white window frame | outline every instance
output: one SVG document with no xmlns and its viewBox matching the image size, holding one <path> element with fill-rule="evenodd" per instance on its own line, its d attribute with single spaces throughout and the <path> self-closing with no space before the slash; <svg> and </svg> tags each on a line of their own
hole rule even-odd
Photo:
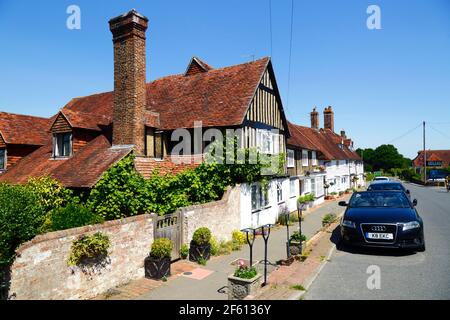
<svg viewBox="0 0 450 320">
<path fill-rule="evenodd" d="M 283 196 L 283 187 L 281 182 L 277 182 L 276 186 L 277 196 L 277 201 L 278 203 L 282 203 L 284 201 Z"/>
<path fill-rule="evenodd" d="M 292 168 L 295 167 L 295 151 L 291 149 L 287 149 L 287 166 L 288 168 Z"/>
<path fill-rule="evenodd" d="M 318 164 L 316 151 L 312 151 L 312 155 L 311 157 L 312 161 L 312 165 L 317 166 Z"/>
<path fill-rule="evenodd" d="M 302 166 L 308 166 L 309 164 L 308 154 L 308 150 L 302 150 Z"/>
<path fill-rule="evenodd" d="M 53 136 L 53 158 L 66 158 L 70 157 L 73 153 L 73 134 L 70 132 L 66 132 L 64 133 L 55 133 Z M 61 155 L 58 144 L 58 138 L 59 136 L 63 136 L 65 135 L 69 135 L 69 154 L 67 155 Z M 63 148 L 63 143 L 62 146 Z"/>
<path fill-rule="evenodd" d="M 291 198 L 296 197 L 297 194 L 296 193 L 295 188 L 296 190 L 295 186 L 295 182 L 299 180 L 297 179 L 290 179 L 289 182 L 289 190 L 290 188 L 289 193 Z"/>
<path fill-rule="evenodd" d="M 267 190 L 267 193 L 264 193 L 262 186 L 258 183 L 256 183 L 251 185 L 251 208 L 252 212 L 255 212 L 263 210 L 269 207 L 270 207 L 269 198 L 269 194 L 270 190 Z"/>
</svg>

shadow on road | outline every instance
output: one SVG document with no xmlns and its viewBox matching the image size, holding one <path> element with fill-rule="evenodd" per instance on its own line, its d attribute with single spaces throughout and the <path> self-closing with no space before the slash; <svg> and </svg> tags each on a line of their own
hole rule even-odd
<svg viewBox="0 0 450 320">
<path fill-rule="evenodd" d="M 372 255 L 383 256 L 407 256 L 415 254 L 415 252 L 410 250 L 406 250 L 394 248 L 390 249 L 391 248 L 361 247 L 354 246 L 344 243 L 342 240 L 340 232 L 340 226 L 338 225 L 332 232 L 330 237 L 330 241 L 336 245 L 336 250 L 354 254 Z"/>
</svg>

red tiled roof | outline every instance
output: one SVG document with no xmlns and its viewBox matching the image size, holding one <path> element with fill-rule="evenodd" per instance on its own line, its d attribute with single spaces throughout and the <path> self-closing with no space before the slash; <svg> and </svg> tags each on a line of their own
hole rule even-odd
<svg viewBox="0 0 450 320">
<path fill-rule="evenodd" d="M 427 161 L 442 161 L 444 166 L 450 166 L 450 150 L 427 150 Z M 418 154 L 414 160 L 413 158 L 413 165 L 417 167 L 423 166 L 424 160 L 424 152 L 419 150 Z"/>
<path fill-rule="evenodd" d="M 130 152 L 132 148 L 125 148 L 117 149 L 111 148 L 111 144 L 108 138 L 102 134 L 87 144 L 85 147 L 68 159 L 64 160 L 58 160 L 52 159 L 52 141 L 48 141 L 45 145 L 18 162 L 17 165 L 0 176 L 0 181 L 18 184 L 26 183 L 29 177 L 39 177 L 48 175 L 58 180 L 66 187 L 83 188 L 90 188 L 96 184 L 106 170 L 117 162 Z"/>
<path fill-rule="evenodd" d="M 328 129 L 322 129 L 318 130 L 308 127 L 300 126 L 289 122 L 288 124 L 291 137 L 287 141 L 288 145 L 301 148 L 320 151 L 321 155 L 320 157 L 326 160 L 355 160 L 360 161 L 361 159 L 357 154 L 346 146 L 342 144 L 342 138 L 340 136 Z M 342 148 L 338 146 L 342 145 Z"/>
<path fill-rule="evenodd" d="M 32 116 L 15 114 L 3 112 L 0 112 L 0 133 L 7 144 L 39 145 L 44 145 L 48 138 L 50 126 L 52 119 L 38 117 Z"/>
<path fill-rule="evenodd" d="M 147 111 L 159 113 L 160 129 L 166 130 L 180 128 L 192 128 L 195 121 L 202 121 L 204 127 L 213 127 L 232 126 L 241 124 L 263 74 L 270 61 L 270 58 L 263 58 L 253 62 L 217 69 L 212 69 L 207 72 L 192 75 L 187 77 L 183 75 L 175 75 L 166 77 L 147 83 Z M 98 124 L 105 125 L 112 121 L 113 99 L 113 92 L 108 92 L 77 98 L 70 101 L 62 110 L 70 123 L 74 127 L 98 130 Z"/>
</svg>

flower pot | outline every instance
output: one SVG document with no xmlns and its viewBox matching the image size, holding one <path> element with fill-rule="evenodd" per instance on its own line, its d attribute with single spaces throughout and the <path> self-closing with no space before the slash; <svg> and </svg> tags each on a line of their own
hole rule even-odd
<svg viewBox="0 0 450 320">
<path fill-rule="evenodd" d="M 250 295 L 256 295 L 257 291 L 261 286 L 262 282 L 262 274 L 257 274 L 254 278 L 250 279 L 244 279 L 236 277 L 233 275 L 228 276 L 228 300 L 241 300 Z"/>
<path fill-rule="evenodd" d="M 191 241 L 189 251 L 189 260 L 194 262 L 198 262 L 202 257 L 205 260 L 209 260 L 210 258 L 211 245 L 209 243 L 205 245 L 199 245 Z"/>
<path fill-rule="evenodd" d="M 289 245 L 289 249 L 291 256 L 294 256 L 302 254 L 302 242 L 295 241 L 291 240 Z"/>
<path fill-rule="evenodd" d="M 161 259 L 157 259 L 150 256 L 147 256 L 144 261 L 145 277 L 147 278 L 159 280 L 161 278 L 170 276 L 171 257 L 166 257 Z"/>
</svg>

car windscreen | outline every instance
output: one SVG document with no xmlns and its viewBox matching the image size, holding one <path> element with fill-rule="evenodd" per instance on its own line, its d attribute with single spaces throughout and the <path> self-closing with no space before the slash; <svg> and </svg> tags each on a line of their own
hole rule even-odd
<svg viewBox="0 0 450 320">
<path fill-rule="evenodd" d="M 367 190 L 379 191 L 388 190 L 400 191 L 404 191 L 404 189 L 402 185 L 400 184 L 393 183 L 391 184 L 373 184 L 369 186 Z"/>
<path fill-rule="evenodd" d="M 410 203 L 406 195 L 402 192 L 391 192 L 387 191 L 377 192 L 371 191 L 369 192 L 355 193 L 350 200 L 349 207 L 356 208 L 378 208 L 382 207 L 395 208 L 406 208 L 410 207 Z"/>
</svg>

